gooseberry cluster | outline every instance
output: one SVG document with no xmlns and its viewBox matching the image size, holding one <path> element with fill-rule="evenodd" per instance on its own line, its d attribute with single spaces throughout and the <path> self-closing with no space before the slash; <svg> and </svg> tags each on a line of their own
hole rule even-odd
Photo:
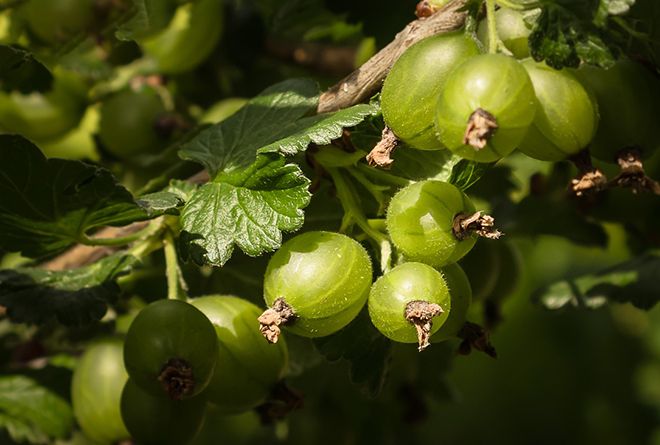
<svg viewBox="0 0 660 445">
<path fill-rule="evenodd" d="M 92 344 L 86 351 L 74 372 L 72 398 L 76 418 L 87 435 L 100 443 L 110 443 L 130 436 L 144 444 L 186 444 L 200 432 L 207 410 L 219 415 L 228 415 L 250 410 L 264 401 L 275 384 L 284 376 L 288 363 L 288 352 L 284 339 L 274 347 L 267 344 L 256 329 L 256 317 L 261 313 L 257 306 L 243 299 L 232 296 L 211 295 L 197 298 L 188 303 L 180 300 L 158 300 L 140 311 L 132 322 L 124 339 L 112 338 Z"/>
<path fill-rule="evenodd" d="M 660 144 L 660 137 L 654 129 L 653 120 L 660 110 L 660 83 L 655 75 L 639 63 L 624 58 L 608 69 L 585 65 L 577 69 L 556 69 L 530 59 L 526 41 L 529 33 L 520 12 L 501 7 L 495 14 L 506 54 L 496 52 L 497 46 L 489 41 L 489 53 L 483 53 L 483 43 L 461 32 L 427 38 L 411 46 L 393 66 L 383 85 L 381 102 L 385 123 L 397 138 L 413 148 L 423 150 L 449 150 L 465 159 L 484 163 L 494 162 L 517 150 L 534 159 L 554 162 L 575 157 L 585 149 L 597 160 L 607 163 L 619 163 L 623 169 L 615 184 L 655 190 L 657 185 L 629 166 L 649 156 Z M 575 190 L 578 195 L 590 189 L 596 190 L 605 186 L 605 179 L 601 176 L 591 183 L 576 181 Z M 484 41 L 488 33 L 487 23 L 482 23 L 478 35 Z M 591 167 L 583 161 L 579 168 Z"/>
<path fill-rule="evenodd" d="M 470 347 L 470 336 L 484 333 L 466 320 L 472 301 L 485 301 L 486 329 L 498 322 L 498 303 L 516 290 L 522 262 L 514 245 L 501 240 L 493 218 L 485 214 L 457 185 L 435 179 L 408 181 L 385 199 L 384 244 L 394 248 L 389 262 L 381 262 L 380 274 L 373 269 L 371 252 L 353 237 L 329 231 L 308 231 L 290 238 L 270 257 L 262 285 L 266 311 L 245 299 L 228 295 L 208 295 L 195 298 L 158 300 L 145 307 L 134 317 L 125 335 L 91 343 L 77 364 L 72 381 L 72 406 L 81 429 L 96 443 L 114 443 L 130 436 L 142 444 L 187 444 L 198 438 L 208 416 L 241 413 L 261 405 L 288 373 L 287 334 L 315 338 L 333 335 L 350 324 L 364 310 L 375 328 L 391 341 L 417 345 L 420 352 L 434 343 L 460 338 L 463 350 Z M 554 163 L 572 158 L 586 174 L 593 159 L 619 165 L 623 171 L 609 184 L 601 173 L 577 179 L 573 188 L 579 194 L 617 184 L 660 192 L 659 184 L 646 177 L 640 162 L 660 146 L 660 136 L 654 124 L 660 112 L 660 80 L 637 61 L 624 59 L 607 69 L 591 66 L 558 70 L 531 59 L 527 43 L 529 30 L 519 12 L 500 7 L 495 16 L 501 42 L 493 42 L 486 22 L 481 24 L 475 37 L 462 31 L 430 37 L 411 46 L 393 66 L 382 87 L 380 102 L 386 130 L 403 143 L 399 150 L 447 151 L 474 163 L 494 163 L 517 150 L 531 158 Z M 116 90 L 95 92 L 98 105 L 91 105 L 89 85 L 73 72 L 60 67 L 54 69 L 54 87 L 46 93 L 0 92 L 0 131 L 24 135 L 54 154 L 60 142 L 80 137 L 112 158 L 136 165 L 141 157 L 158 157 L 171 141 L 172 128 L 183 124 L 173 108 L 171 94 L 158 83 L 158 76 L 141 78 Z M 162 75 L 177 75 L 196 67 L 211 53 L 221 34 L 222 1 L 198 0 L 194 2 L 169 2 L 175 11 L 169 26 L 135 38 L 142 55 Z M 96 19 L 91 0 L 31 0 L 18 11 L 25 18 L 31 38 L 43 45 L 56 44 L 90 28 Z M 198 123 L 218 122 L 244 104 L 240 100 L 217 104 Z M 49 8 L 76 4 L 65 21 L 43 21 Z M 421 17 L 445 5 L 445 0 L 427 0 L 417 10 Z M 309 155 L 323 167 L 328 151 Z M 341 150 L 342 162 L 342 168 L 352 163 Z"/>
</svg>

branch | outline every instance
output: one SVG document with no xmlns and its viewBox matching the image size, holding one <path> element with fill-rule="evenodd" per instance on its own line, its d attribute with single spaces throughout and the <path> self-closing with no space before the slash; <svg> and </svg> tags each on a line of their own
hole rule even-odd
<svg viewBox="0 0 660 445">
<path fill-rule="evenodd" d="M 366 101 L 377 91 L 381 88 L 384 79 L 394 63 L 408 47 L 425 38 L 437 34 L 449 32 L 458 29 L 464 25 L 467 13 L 460 10 L 465 6 L 467 0 L 455 0 L 430 17 L 418 19 L 410 23 L 400 32 L 396 36 L 394 40 L 370 59 L 364 64 L 321 95 L 317 111 L 320 113 L 336 111 Z"/>
</svg>

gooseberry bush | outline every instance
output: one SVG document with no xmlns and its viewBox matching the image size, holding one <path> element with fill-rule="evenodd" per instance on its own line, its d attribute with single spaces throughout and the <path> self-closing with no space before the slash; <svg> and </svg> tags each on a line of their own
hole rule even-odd
<svg viewBox="0 0 660 445">
<path fill-rule="evenodd" d="M 660 317 L 655 306 L 660 297 L 660 5 L 656 0 L 434 0 L 385 2 L 373 0 L 0 0 L 0 443 L 79 445 L 105 444 L 432 443 L 660 443 Z"/>
</svg>

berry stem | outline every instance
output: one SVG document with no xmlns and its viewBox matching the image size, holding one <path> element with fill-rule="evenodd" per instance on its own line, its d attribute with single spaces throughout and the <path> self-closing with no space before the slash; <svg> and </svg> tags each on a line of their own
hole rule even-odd
<svg viewBox="0 0 660 445">
<path fill-rule="evenodd" d="M 163 244 L 166 266 L 167 288 L 167 298 L 170 299 L 186 300 L 186 286 L 182 279 L 182 276 L 178 261 L 174 238 L 170 230 L 166 230 L 163 239 Z"/>
<path fill-rule="evenodd" d="M 525 11 L 542 7 L 542 2 L 517 3 L 512 2 L 508 0 L 496 0 L 496 4 L 503 7 L 519 11 Z"/>
<path fill-rule="evenodd" d="M 497 53 L 498 45 L 498 38 L 496 22 L 495 14 L 495 10 L 496 0 L 486 0 L 486 9 L 488 28 L 488 50 L 491 55 Z"/>
<path fill-rule="evenodd" d="M 380 244 L 388 241 L 386 236 L 382 233 L 372 228 L 369 224 L 367 219 L 358 203 L 358 199 L 355 191 L 351 185 L 344 177 L 342 172 L 338 169 L 334 168 L 329 168 L 328 172 L 331 176 L 335 185 L 338 197 L 344 210 L 345 216 L 354 222 L 370 237 Z"/>
<path fill-rule="evenodd" d="M 370 167 L 363 163 L 359 163 L 354 167 L 349 167 L 349 169 L 354 168 L 369 176 L 375 180 L 397 187 L 404 187 L 409 185 L 413 182 L 409 180 L 386 171 Z"/>
</svg>

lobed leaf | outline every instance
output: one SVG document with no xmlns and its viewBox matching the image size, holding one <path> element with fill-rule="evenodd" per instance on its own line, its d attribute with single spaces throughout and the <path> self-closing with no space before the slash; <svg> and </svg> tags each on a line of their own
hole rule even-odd
<svg viewBox="0 0 660 445">
<path fill-rule="evenodd" d="M 126 14 L 131 18 L 118 26 L 115 32 L 116 39 L 127 41 L 158 32 L 166 27 L 175 13 L 177 2 L 170 0 L 130 0 L 130 7 Z"/>
<path fill-rule="evenodd" d="M 655 306 L 660 299 L 660 289 L 657 284 L 657 278 L 660 274 L 660 255 L 649 253 L 600 272 L 558 282 L 537 291 L 534 298 L 549 309 L 558 309 L 569 306 L 596 308 L 610 302 L 625 303 L 629 302 L 641 309 L 649 310 Z"/>
<path fill-rule="evenodd" d="M 36 146 L 23 137 L 14 135 L 0 135 L 0 238 L 0 248 L 9 251 L 19 251 L 25 256 L 36 258 L 54 254 L 81 240 L 86 233 L 95 228 L 108 225 L 120 226 L 136 221 L 149 219 L 167 212 L 173 212 L 181 202 L 176 196 L 164 193 L 146 195 L 136 202 L 130 192 L 120 185 L 108 170 L 77 161 L 58 159 L 47 159 Z"/>
<path fill-rule="evenodd" d="M 17 90 L 25 94 L 36 91 L 45 92 L 51 88 L 53 81 L 53 75 L 49 70 L 28 51 L 16 46 L 0 45 L 0 89 L 7 91 Z"/>
<path fill-rule="evenodd" d="M 229 172 L 246 168 L 255 161 L 257 150 L 302 129 L 295 124 L 298 120 L 315 109 L 319 94 L 318 86 L 314 81 L 307 79 L 293 79 L 279 83 L 264 90 L 261 94 L 247 102 L 239 111 L 225 120 L 202 131 L 182 146 L 179 155 L 182 159 L 193 161 L 203 165 L 213 178 L 220 172 Z"/>
<path fill-rule="evenodd" d="M 533 58 L 538 61 L 545 60 L 548 65 L 558 69 L 566 67 L 576 67 L 582 62 L 601 66 L 607 68 L 613 64 L 622 46 L 627 43 L 626 38 L 616 33 L 608 23 L 610 17 L 623 15 L 629 11 L 635 0 L 602 0 L 598 1 L 586 0 L 551 0 L 542 2 L 541 13 L 529 38 L 530 51 Z"/>
<path fill-rule="evenodd" d="M 294 155 L 305 150 L 310 143 L 321 145 L 325 145 L 330 144 L 333 140 L 342 136 L 344 128 L 356 126 L 368 117 L 377 115 L 380 111 L 380 107 L 376 104 L 360 104 L 349 108 L 341 110 L 331 114 L 316 116 L 304 119 L 298 122 L 302 129 L 291 135 L 259 149 L 259 153 L 277 152 L 284 155 Z"/>
<path fill-rule="evenodd" d="M 115 300 L 120 290 L 115 281 L 116 278 L 126 273 L 137 264 L 137 258 L 123 253 L 116 253 L 87 266 L 76 269 L 60 271 L 53 271 L 35 268 L 0 269 L 0 304 L 6 308 L 6 314 L 12 321 L 37 324 L 42 324 L 55 320 L 66 325 L 82 326 L 101 319 L 106 312 L 107 304 Z"/>
<path fill-rule="evenodd" d="M 181 220 L 184 232 L 182 240 L 187 254 L 197 263 L 221 266 L 227 262 L 231 256 L 235 245 L 248 255 L 255 256 L 277 249 L 282 243 L 282 231 L 294 231 L 300 228 L 305 220 L 302 209 L 308 205 L 311 195 L 308 190 L 309 182 L 296 164 L 286 164 L 282 156 L 275 154 L 261 154 L 250 167 L 244 170 L 220 175 L 213 181 L 200 187 L 185 205 L 181 214 Z"/>
<path fill-rule="evenodd" d="M 63 439 L 73 430 L 73 414 L 70 405 L 60 396 L 26 376 L 19 375 L 0 376 L 0 428 L 6 429 L 13 440 L 22 443 L 26 441 L 33 444 L 46 444 L 53 443 L 54 439 Z"/>
</svg>

